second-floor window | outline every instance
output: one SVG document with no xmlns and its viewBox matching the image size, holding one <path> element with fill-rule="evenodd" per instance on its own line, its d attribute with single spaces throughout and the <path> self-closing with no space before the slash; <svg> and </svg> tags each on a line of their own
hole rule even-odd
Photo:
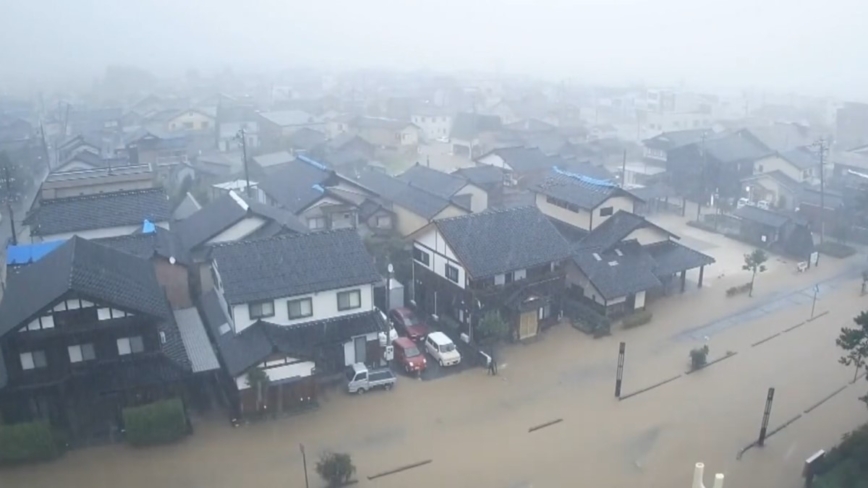
<svg viewBox="0 0 868 488">
<path fill-rule="evenodd" d="M 459 274 L 458 269 L 450 265 L 446 264 L 445 267 L 445 274 L 447 279 L 456 283 L 458 283 L 459 278 Z"/>
<path fill-rule="evenodd" d="M 93 343 L 85 343 L 81 344 L 68 346 L 68 352 L 71 363 L 76 363 L 93 360 L 95 359 L 95 349 Z"/>
<path fill-rule="evenodd" d="M 261 318 L 270 317 L 274 316 L 274 301 L 264 301 L 262 302 L 255 302 L 249 304 L 249 317 L 252 319 L 256 319 Z"/>
<path fill-rule="evenodd" d="M 338 310 L 341 311 L 360 308 L 361 306 L 361 294 L 360 290 L 352 290 L 348 291 L 337 293 L 337 298 Z"/>
<path fill-rule="evenodd" d="M 305 299 L 290 300 L 288 303 L 288 315 L 289 319 L 298 319 L 312 316 L 312 302 L 311 298 L 303 298 Z"/>
<path fill-rule="evenodd" d="M 430 255 L 426 252 L 414 247 L 413 252 L 413 258 L 418 262 L 426 266 L 430 266 Z"/>
<path fill-rule="evenodd" d="M 43 368 L 47 367 L 47 359 L 44 351 L 38 350 L 40 351 L 34 351 L 22 353 L 20 355 L 20 359 L 23 371 Z"/>
<path fill-rule="evenodd" d="M 600 216 L 611 216 L 613 213 L 613 207 L 605 207 L 600 209 Z"/>
<path fill-rule="evenodd" d="M 144 352 L 143 336 L 133 336 L 131 337 L 119 338 L 117 341 L 118 353 L 122 356 Z"/>
</svg>

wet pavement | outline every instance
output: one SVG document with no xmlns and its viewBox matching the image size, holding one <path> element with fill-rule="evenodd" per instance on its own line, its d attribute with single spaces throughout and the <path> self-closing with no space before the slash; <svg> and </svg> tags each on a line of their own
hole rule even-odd
<svg viewBox="0 0 868 488">
<path fill-rule="evenodd" d="M 837 332 L 865 307 L 868 297 L 859 297 L 859 273 L 853 263 L 826 261 L 826 266 L 805 275 L 782 274 L 784 269 L 759 277 L 756 297 L 726 298 L 723 291 L 744 276 L 719 278 L 703 289 L 655 302 L 652 323 L 595 340 L 567 326 L 553 327 L 536 344 L 508 346 L 499 353 L 500 375 L 491 378 L 483 368 L 447 371 L 438 381 L 420 381 L 402 376 L 393 392 L 358 397 L 327 391 L 319 410 L 302 415 L 231 429 L 220 414 L 196 421 L 196 434 L 179 444 L 149 449 L 110 446 L 72 452 L 52 464 L 0 470 L 0 485 L 12 487 L 149 487 L 219 488 L 251 485 L 305 486 L 299 443 L 305 443 L 312 487 L 324 486 L 312 471 L 318 453 L 327 449 L 349 452 L 358 468 L 359 487 L 560 487 L 575 486 L 672 488 L 689 485 L 694 462 L 705 461 L 708 479 L 717 471 L 727 474 L 727 486 L 797 488 L 802 461 L 819 447 L 827 448 L 843 434 L 866 420 L 864 405 L 855 399 L 868 389 L 868 381 L 849 386 L 853 371 L 836 363 L 840 353 L 834 343 Z M 764 448 L 751 449 L 738 461 L 735 454 L 757 437 L 767 387 L 777 388 L 770 424 L 775 427 L 799 414 L 800 418 L 770 439 Z M 623 392 L 630 393 L 679 374 L 678 379 L 619 403 L 613 394 L 618 342 L 627 342 Z M 707 341 L 711 361 L 733 350 L 737 355 L 687 376 L 689 348 Z M 813 283 L 820 283 L 816 320 L 786 331 L 810 316 Z M 370 480 L 376 474 L 429 460 L 427 465 Z M 840 388 L 841 392 L 806 414 L 818 402 Z M 779 335 L 757 346 L 752 345 L 774 334 Z"/>
</svg>

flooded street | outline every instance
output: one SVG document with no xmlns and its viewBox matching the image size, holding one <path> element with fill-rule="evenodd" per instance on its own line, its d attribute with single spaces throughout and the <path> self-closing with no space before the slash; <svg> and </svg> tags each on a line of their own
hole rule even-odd
<svg viewBox="0 0 868 488">
<path fill-rule="evenodd" d="M 306 445 L 311 486 L 323 486 L 313 468 L 319 452 L 328 449 L 350 453 L 358 470 L 359 487 L 496 487 L 627 486 L 664 487 L 689 486 L 695 461 L 705 462 L 708 481 L 716 471 L 726 473 L 728 486 L 798 487 L 803 460 L 818 448 L 828 448 L 843 434 L 866 420 L 865 406 L 856 399 L 867 390 L 863 380 L 847 388 L 807 414 L 806 410 L 852 380 L 853 370 L 839 365 L 835 336 L 864 306 L 857 280 L 845 262 L 830 262 L 810 274 L 761 276 L 756 297 L 725 298 L 722 285 L 665 299 L 654 305 L 655 319 L 648 325 L 630 330 L 616 330 L 612 337 L 594 340 L 565 325 L 557 326 L 533 344 L 504 347 L 499 377 L 490 377 L 480 368 L 430 382 L 401 378 L 397 389 L 352 398 L 337 390 L 325 393 L 319 411 L 232 429 L 220 415 L 197 422 L 195 435 L 180 444 L 150 449 L 115 446 L 74 451 L 52 464 L 1 471 L 3 487 L 97 486 L 219 488 L 257 484 L 305 486 L 299 443 Z M 776 387 L 769 430 L 801 414 L 801 418 L 736 460 L 737 453 L 757 438 L 768 387 Z M 670 383 L 621 401 L 613 396 L 617 351 L 620 340 L 627 343 L 624 379 L 624 396 L 680 374 Z M 708 341 L 710 362 L 732 351 L 735 355 L 687 376 L 689 349 Z M 803 290 L 822 280 L 814 321 L 810 319 L 812 296 Z M 403 466 L 429 460 L 429 464 L 392 475 L 367 479 Z M 529 433 L 533 427 L 560 420 L 552 425 Z"/>
</svg>

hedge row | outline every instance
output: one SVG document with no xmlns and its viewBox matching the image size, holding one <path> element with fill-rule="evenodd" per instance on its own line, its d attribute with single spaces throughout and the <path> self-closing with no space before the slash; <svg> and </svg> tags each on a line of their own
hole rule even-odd
<svg viewBox="0 0 868 488">
<path fill-rule="evenodd" d="M 623 328 L 627 329 L 643 325 L 648 323 L 653 319 L 653 315 L 650 311 L 644 310 L 645 311 L 640 311 L 626 317 L 622 320 L 622 324 Z"/>
<path fill-rule="evenodd" d="M 49 423 L 44 422 L 31 422 L 0 426 L 0 464 L 13 464 L 49 460 L 59 456 L 59 450 Z"/>
<path fill-rule="evenodd" d="M 126 441 L 135 446 L 141 446 L 168 443 L 178 440 L 188 434 L 187 420 L 181 400 L 177 399 L 172 399 L 156 402 L 142 406 L 123 409 L 123 417 L 125 429 Z"/>
<path fill-rule="evenodd" d="M 752 289 L 753 284 L 749 282 L 742 285 L 731 287 L 726 290 L 726 297 L 732 297 L 739 294 L 747 293 Z"/>
</svg>

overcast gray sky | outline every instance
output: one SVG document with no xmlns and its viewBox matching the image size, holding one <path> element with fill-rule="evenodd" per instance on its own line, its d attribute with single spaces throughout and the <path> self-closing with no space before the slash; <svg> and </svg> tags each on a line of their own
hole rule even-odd
<svg viewBox="0 0 868 488">
<path fill-rule="evenodd" d="M 864 31 L 868 0 L 795 1 L 791 0 L 547 0 L 525 1 L 487 0 L 444 0 L 419 2 L 411 0 L 138 0 L 0 0 L 0 75 L 30 80 L 48 73 L 66 73 L 79 78 L 94 78 L 109 63 L 133 64 L 161 74 L 181 73 L 187 66 L 206 71 L 226 66 L 271 69 L 300 64 L 320 64 L 327 67 L 357 67 L 366 66 L 494 71 L 497 61 L 504 71 L 609 82 L 645 81 L 664 84 L 686 83 L 693 86 L 753 86 L 862 97 L 868 96 L 868 35 Z"/>
</svg>

